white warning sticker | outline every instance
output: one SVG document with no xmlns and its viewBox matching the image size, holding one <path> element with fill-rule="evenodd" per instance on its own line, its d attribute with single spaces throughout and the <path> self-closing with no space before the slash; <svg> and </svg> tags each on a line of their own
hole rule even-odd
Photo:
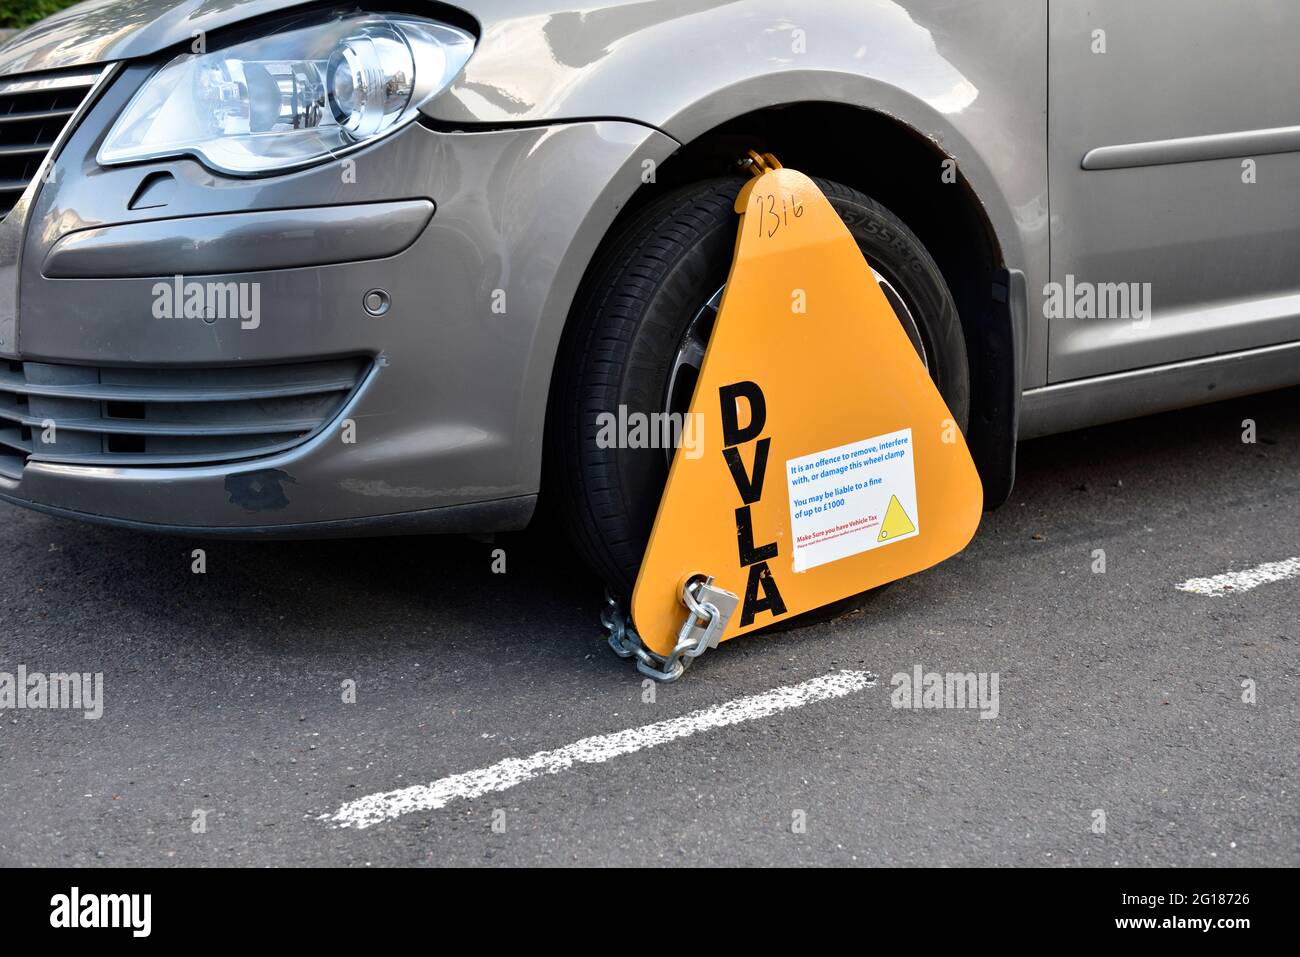
<svg viewBox="0 0 1300 957">
<path fill-rule="evenodd" d="M 793 570 L 797 572 L 919 535 L 912 434 L 909 428 L 786 461 L 793 548 Z"/>
</svg>

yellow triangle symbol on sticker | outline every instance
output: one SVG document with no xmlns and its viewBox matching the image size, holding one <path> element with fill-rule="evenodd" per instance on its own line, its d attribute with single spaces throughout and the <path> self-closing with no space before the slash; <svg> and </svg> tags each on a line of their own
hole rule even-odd
<svg viewBox="0 0 1300 957">
<path fill-rule="evenodd" d="M 915 527 L 896 496 L 891 497 L 877 540 L 881 542 L 897 538 L 915 531 Z"/>
</svg>

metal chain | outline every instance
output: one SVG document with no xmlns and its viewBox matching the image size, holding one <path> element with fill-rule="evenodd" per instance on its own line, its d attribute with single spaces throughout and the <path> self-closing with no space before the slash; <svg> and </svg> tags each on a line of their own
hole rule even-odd
<svg viewBox="0 0 1300 957">
<path fill-rule="evenodd" d="M 700 596 L 719 595 L 731 599 L 736 597 L 712 588 L 712 578 L 694 578 L 685 585 L 681 599 L 687 610 L 687 616 L 680 629 L 672 652 L 665 657 L 648 648 L 637 633 L 621 604 L 607 589 L 601 618 L 611 649 L 622 658 L 636 658 L 637 671 L 659 682 L 669 683 L 679 679 L 693 660 L 717 644 L 729 618 L 730 607 L 725 614 L 713 600 Z"/>
</svg>

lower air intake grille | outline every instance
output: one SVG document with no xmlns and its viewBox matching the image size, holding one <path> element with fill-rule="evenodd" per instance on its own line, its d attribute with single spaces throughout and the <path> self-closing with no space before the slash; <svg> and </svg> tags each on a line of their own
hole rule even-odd
<svg viewBox="0 0 1300 957">
<path fill-rule="evenodd" d="M 26 461 L 81 465 L 129 467 L 208 465 L 238 461 L 279 452 L 302 443 L 330 422 L 360 383 L 371 362 L 359 358 L 273 366 L 208 369 L 153 369 L 81 366 L 0 360 L 0 473 L 17 479 Z"/>
<path fill-rule="evenodd" d="M 7 216 L 37 173 L 43 160 L 96 81 L 97 74 L 59 74 L 38 78 L 0 79 L 0 221 Z"/>
</svg>

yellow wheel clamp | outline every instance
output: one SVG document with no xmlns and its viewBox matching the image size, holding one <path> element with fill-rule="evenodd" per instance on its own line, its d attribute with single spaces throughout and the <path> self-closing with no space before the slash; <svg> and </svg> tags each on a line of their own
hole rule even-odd
<svg viewBox="0 0 1300 957">
<path fill-rule="evenodd" d="M 734 260 L 690 408 L 705 451 L 698 459 L 675 455 L 633 594 L 630 625 L 612 601 L 604 619 L 615 652 L 637 658 L 640 671 L 659 680 L 675 680 L 695 657 L 722 642 L 928 568 L 961 551 L 972 538 L 982 511 L 982 486 L 963 437 L 848 229 L 810 178 L 780 165 L 773 156 L 751 153 L 754 176 L 738 194 L 735 208 L 740 217 Z"/>
</svg>

